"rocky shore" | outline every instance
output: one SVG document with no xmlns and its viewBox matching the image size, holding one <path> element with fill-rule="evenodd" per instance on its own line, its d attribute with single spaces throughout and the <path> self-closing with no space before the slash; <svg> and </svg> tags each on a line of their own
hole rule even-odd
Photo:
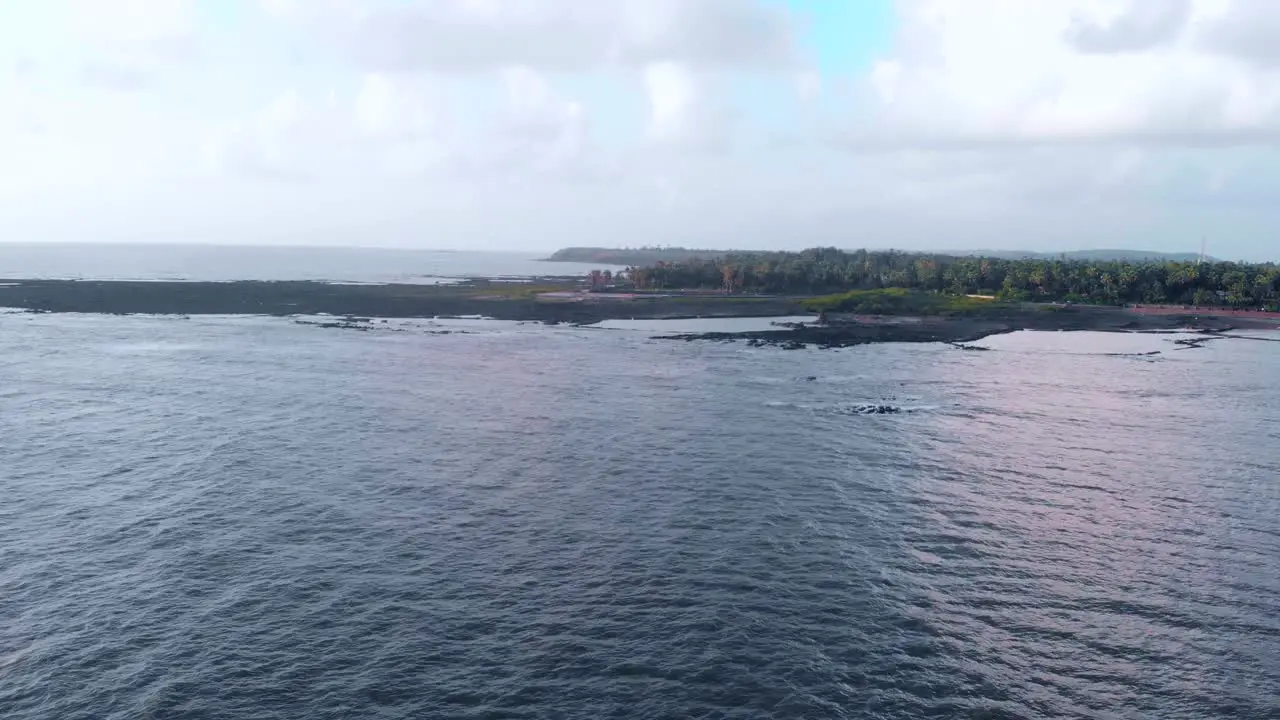
<svg viewBox="0 0 1280 720">
<path fill-rule="evenodd" d="M 692 294 L 649 295 L 617 297 L 577 292 L 582 284 L 579 278 L 540 278 L 524 284 L 475 279 L 452 285 L 351 285 L 304 281 L 189 282 L 103 281 L 0 279 L 0 306 L 39 312 L 194 315 L 223 314 L 288 315 L 322 315 L 388 318 L 418 318 L 482 316 L 496 319 L 553 323 L 592 324 L 612 319 L 671 319 L 705 317 L 773 317 L 805 313 L 794 299 Z"/>
<path fill-rule="evenodd" d="M 1280 316 L 1275 320 L 1242 319 L 1201 314 L 1142 315 L 1122 308 L 1082 306 L 1069 307 L 1028 305 L 1021 308 L 977 315 L 958 315 L 946 317 L 830 317 L 828 322 L 784 329 L 733 333 L 713 332 L 660 336 L 664 339 L 692 341 L 744 341 L 755 346 L 775 346 L 787 349 L 847 347 L 880 342 L 947 343 L 966 350 L 984 349 L 969 344 L 991 336 L 1023 330 L 1052 331 L 1159 332 L 1189 329 L 1214 334 L 1238 328 L 1280 329 Z"/>
<path fill-rule="evenodd" d="M 370 329 L 368 318 L 488 317 L 493 319 L 588 325 L 612 319 L 667 319 L 794 316 L 807 314 L 798 298 L 696 294 L 610 295 L 578 292 L 581 281 L 573 278 L 545 278 L 524 284 L 475 279 L 454 285 L 344 285 L 315 282 L 177 282 L 41 280 L 0 280 L 0 306 L 38 312 L 193 315 L 210 314 L 243 314 L 289 316 L 332 315 L 335 321 L 316 325 L 344 329 Z M 837 348 L 879 342 L 949 343 L 968 350 L 982 349 L 969 344 L 989 336 L 1021 330 L 1151 332 L 1191 329 L 1217 334 L 1233 328 L 1279 328 L 1280 318 L 1219 316 L 1205 310 L 1182 313 L 1145 313 L 1118 307 L 1027 305 L 993 307 L 990 311 L 927 317 L 828 315 L 825 323 L 793 324 L 749 332 L 714 332 L 657 336 L 664 340 L 707 341 L 743 341 L 757 346 Z"/>
</svg>

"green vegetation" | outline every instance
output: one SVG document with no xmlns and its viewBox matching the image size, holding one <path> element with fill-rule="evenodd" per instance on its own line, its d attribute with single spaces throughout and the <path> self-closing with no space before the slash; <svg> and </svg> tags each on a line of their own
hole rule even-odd
<svg viewBox="0 0 1280 720">
<path fill-rule="evenodd" d="M 476 297 L 511 300 L 533 299 L 545 293 L 577 288 L 573 285 L 563 284 L 530 283 L 514 282 L 512 283 L 490 283 L 478 284 L 467 289 L 467 294 Z"/>
<path fill-rule="evenodd" d="M 771 253 L 754 253 L 746 251 L 698 249 L 664 246 L 645 246 L 634 248 L 572 247 L 559 249 L 546 260 L 550 262 L 566 262 L 626 266 L 650 266 L 659 263 L 683 263 L 695 260 L 712 260 L 727 256 L 766 255 Z M 1193 253 L 1164 253 L 1155 251 L 1112 249 L 1072 251 L 1062 253 L 1043 253 L 1013 250 L 988 250 L 956 252 L 953 257 L 980 257 L 1008 260 L 1063 260 L 1092 262 L 1107 261 L 1142 262 L 1150 261 L 1161 262 L 1169 261 L 1194 262 L 1199 256 Z"/>
<path fill-rule="evenodd" d="M 1006 306 L 990 299 L 918 291 L 901 288 L 890 288 L 874 290 L 854 290 L 842 293 L 811 298 L 801 301 L 802 306 L 814 312 L 844 312 L 864 314 L 903 315 L 909 314 L 928 315 L 968 314 L 986 311 Z"/>
<path fill-rule="evenodd" d="M 1070 251 L 1059 253 L 1045 253 L 1026 251 L 1007 250 L 979 251 L 956 253 L 957 256 L 985 257 L 1012 260 L 1064 260 L 1094 262 L 1122 261 L 1127 262 L 1165 261 L 1184 262 L 1194 262 L 1200 259 L 1198 253 L 1166 253 L 1154 251 L 1115 249 L 1097 249 L 1093 250 Z"/>
<path fill-rule="evenodd" d="M 994 295 L 1005 301 L 1070 302 L 1093 304 L 1163 304 L 1251 308 L 1280 306 L 1280 265 L 1159 260 L 1135 262 L 1122 260 L 1008 259 L 907 253 L 896 251 L 843 251 L 832 248 L 818 248 L 801 252 L 731 253 L 721 257 L 629 267 L 628 276 L 638 289 L 717 289 L 726 293 L 761 293 L 791 295 L 847 294 L 858 290 L 902 289 L 919 291 L 920 296 L 885 294 L 870 296 L 850 295 L 839 302 L 826 297 L 814 300 L 849 307 L 903 304 L 915 308 L 943 301 L 925 299 L 934 296 Z"/>
<path fill-rule="evenodd" d="M 619 266 L 640 265 L 653 265 L 659 262 L 688 262 L 694 260 L 712 260 L 733 252 L 731 251 L 692 249 L 677 247 L 650 247 L 615 249 L 591 247 L 569 247 L 557 251 L 546 261 L 553 262 L 570 262 Z"/>
</svg>

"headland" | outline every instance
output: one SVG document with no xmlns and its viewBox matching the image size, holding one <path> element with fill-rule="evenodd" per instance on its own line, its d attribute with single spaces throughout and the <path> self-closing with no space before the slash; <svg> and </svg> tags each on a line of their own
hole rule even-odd
<svg viewBox="0 0 1280 720">
<path fill-rule="evenodd" d="M 318 315 L 415 318 L 482 316 L 495 319 L 588 325 L 612 319 L 675 319 L 705 317 L 771 317 L 804 314 L 800 299 L 776 296 L 726 296 L 717 293 L 615 292 L 588 292 L 581 277 L 548 277 L 515 282 L 474 278 L 450 284 L 342 284 L 308 281 L 191 282 L 179 281 L 108 281 L 0 279 L 0 306 L 36 312 L 192 315 Z"/>
<path fill-rule="evenodd" d="M 633 292 L 590 291 L 581 278 L 560 277 L 517 283 L 475 279 L 447 285 L 372 285 L 311 282 L 173 282 L 0 279 L 0 306 L 40 313 L 159 314 L 170 315 L 329 315 L 340 317 L 420 318 L 481 316 L 495 319 L 588 325 L 615 319 L 664 319 L 811 316 L 814 321 L 750 332 L 667 335 L 663 339 L 725 341 L 735 340 L 791 348 L 810 346 L 831 348 L 882 342 L 937 342 L 961 344 L 1016 330 L 1142 332 L 1188 329 L 1217 333 L 1236 328 L 1280 329 L 1280 313 L 1243 313 L 1220 309 L 1124 307 L 992 301 L 884 293 L 860 313 L 826 309 L 820 297 L 730 294 L 701 291 Z"/>
</svg>

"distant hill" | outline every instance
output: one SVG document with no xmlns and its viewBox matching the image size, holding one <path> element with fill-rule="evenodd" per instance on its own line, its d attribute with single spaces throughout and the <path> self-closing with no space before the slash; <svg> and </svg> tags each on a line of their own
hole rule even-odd
<svg viewBox="0 0 1280 720">
<path fill-rule="evenodd" d="M 711 259 L 721 257 L 736 251 L 693 249 L 674 247 L 610 248 L 588 247 L 572 247 L 559 250 L 544 260 L 551 262 L 566 262 L 626 266 L 649 266 L 660 262 L 681 262 L 696 259 Z"/>
<path fill-rule="evenodd" d="M 622 266 L 652 266 L 658 262 L 677 263 L 697 259 L 708 260 L 736 254 L 752 254 L 750 251 L 697 249 L 677 247 L 606 248 L 596 247 L 571 247 L 559 250 L 544 260 L 551 262 L 567 262 Z M 1149 260 L 1164 261 L 1195 262 L 1200 256 L 1195 253 L 1170 253 L 1153 251 L 1118 249 L 1099 249 L 1062 252 L 1041 252 L 1009 250 L 940 251 L 933 254 L 957 257 L 972 256 L 1012 260 L 1027 259 L 1055 260 L 1061 257 L 1078 261 L 1123 261 L 1136 262 Z M 1207 262 L 1218 262 L 1213 258 L 1205 257 Z"/>
<path fill-rule="evenodd" d="M 1118 249 L 1098 249 L 1063 252 L 1041 252 L 1006 250 L 986 250 L 959 252 L 954 254 L 1014 260 L 1021 259 L 1038 259 L 1051 260 L 1064 257 L 1069 260 L 1088 261 L 1127 261 L 1132 262 L 1149 260 L 1187 262 L 1193 262 L 1199 259 L 1198 253 L 1170 253 L 1153 251 Z M 1214 258 L 1206 257 L 1207 262 L 1218 262 Z"/>
</svg>

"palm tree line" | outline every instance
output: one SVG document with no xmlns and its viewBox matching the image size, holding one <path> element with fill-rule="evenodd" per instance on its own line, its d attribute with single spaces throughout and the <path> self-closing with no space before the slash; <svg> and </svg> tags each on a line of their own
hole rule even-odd
<svg viewBox="0 0 1280 720">
<path fill-rule="evenodd" d="M 1104 304 L 1180 304 L 1202 306 L 1255 307 L 1275 308 L 1280 301 L 1280 265 L 1265 264 L 1155 260 L 1115 261 L 1028 258 L 1012 259 L 866 250 L 845 251 L 834 248 L 815 248 L 797 252 L 732 253 L 721 256 L 629 267 L 624 275 L 637 290 L 715 290 L 732 294 L 751 293 L 797 295 L 815 295 L 861 289 L 901 288 L 959 295 L 994 295 L 1003 299 L 1046 302 L 1063 301 Z"/>
</svg>

